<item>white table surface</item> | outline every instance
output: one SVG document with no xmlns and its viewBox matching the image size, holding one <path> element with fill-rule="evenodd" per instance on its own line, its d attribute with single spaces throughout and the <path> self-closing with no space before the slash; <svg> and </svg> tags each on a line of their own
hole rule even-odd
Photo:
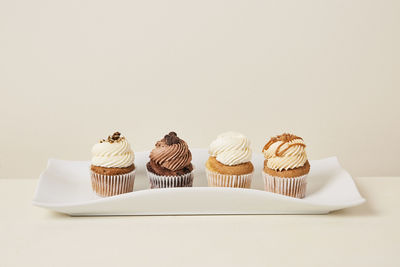
<svg viewBox="0 0 400 267">
<path fill-rule="evenodd" d="M 71 217 L 32 206 L 31 201 L 37 183 L 37 179 L 0 179 L 0 266 L 178 266 L 364 266 L 400 266 L 400 177 L 377 178 L 357 178 L 356 182 L 362 196 L 368 201 L 361 206 L 331 213 L 327 215 L 271 215 L 219 216 L 151 216 L 129 217 Z"/>
</svg>

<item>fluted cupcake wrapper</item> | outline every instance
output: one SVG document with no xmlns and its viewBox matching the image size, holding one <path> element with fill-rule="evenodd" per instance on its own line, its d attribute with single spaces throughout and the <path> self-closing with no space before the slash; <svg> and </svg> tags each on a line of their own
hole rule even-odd
<svg viewBox="0 0 400 267">
<path fill-rule="evenodd" d="M 253 173 L 241 175 L 232 175 L 222 174 L 215 172 L 210 171 L 206 168 L 206 173 L 208 182 L 208 186 L 213 187 L 224 187 L 245 188 L 250 188 L 252 179 Z"/>
<path fill-rule="evenodd" d="M 193 183 L 194 176 L 193 171 L 189 173 L 183 175 L 175 176 L 165 176 L 157 175 L 149 171 L 147 171 L 148 176 L 150 181 L 150 186 L 152 189 L 157 188 L 163 188 L 184 187 L 192 187 Z"/>
<path fill-rule="evenodd" d="M 302 176 L 291 178 L 285 178 L 272 176 L 264 172 L 263 173 L 265 189 L 266 191 L 280 194 L 296 198 L 304 198 L 306 193 L 307 179 L 307 174 Z"/>
<path fill-rule="evenodd" d="M 98 195 L 104 197 L 117 195 L 127 193 L 133 191 L 135 176 L 135 169 L 131 172 L 126 174 L 116 175 L 104 175 L 96 173 L 92 171 L 91 172 L 92 189 Z"/>
</svg>

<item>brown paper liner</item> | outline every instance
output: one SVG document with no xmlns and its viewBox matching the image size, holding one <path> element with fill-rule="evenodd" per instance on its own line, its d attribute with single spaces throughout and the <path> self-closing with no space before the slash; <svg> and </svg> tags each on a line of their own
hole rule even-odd
<svg viewBox="0 0 400 267">
<path fill-rule="evenodd" d="M 265 189 L 266 191 L 284 195 L 296 198 L 303 198 L 305 197 L 307 181 L 307 174 L 302 176 L 291 178 L 285 178 L 272 176 L 264 172 L 263 173 Z"/>
<path fill-rule="evenodd" d="M 192 187 L 193 183 L 193 180 L 194 176 L 193 171 L 189 173 L 183 175 L 177 176 L 165 176 L 157 175 L 151 172 L 147 171 L 148 176 L 150 181 L 150 186 L 152 189 L 157 188 L 163 188 L 184 187 Z"/>
<path fill-rule="evenodd" d="M 225 187 L 244 188 L 250 188 L 252 179 L 253 173 L 241 175 L 228 175 L 210 171 L 206 169 L 207 178 L 208 182 L 208 186 L 213 187 Z"/>
<path fill-rule="evenodd" d="M 118 175 L 104 175 L 96 173 L 92 171 L 91 172 L 92 189 L 98 195 L 104 197 L 117 195 L 127 193 L 133 191 L 135 175 L 135 170 L 129 173 Z"/>
</svg>

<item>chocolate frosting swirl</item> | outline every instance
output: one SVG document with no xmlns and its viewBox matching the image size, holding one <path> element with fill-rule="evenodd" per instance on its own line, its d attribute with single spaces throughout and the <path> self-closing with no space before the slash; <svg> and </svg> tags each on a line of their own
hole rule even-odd
<svg viewBox="0 0 400 267">
<path fill-rule="evenodd" d="M 191 164 L 192 156 L 187 144 L 184 140 L 178 138 L 175 132 L 171 132 L 162 139 L 156 143 L 155 148 L 151 151 L 150 156 L 150 160 L 160 166 L 164 168 L 172 171 L 176 171 L 185 168 Z"/>
</svg>

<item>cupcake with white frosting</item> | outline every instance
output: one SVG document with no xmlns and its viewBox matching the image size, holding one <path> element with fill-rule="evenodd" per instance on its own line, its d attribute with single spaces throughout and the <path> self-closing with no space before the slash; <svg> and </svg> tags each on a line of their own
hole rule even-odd
<svg viewBox="0 0 400 267">
<path fill-rule="evenodd" d="M 304 198 L 305 196 L 307 182 L 305 181 L 310 170 L 310 164 L 309 164 L 305 149 L 306 146 L 302 138 L 292 134 L 285 133 L 272 138 L 266 144 L 263 149 L 265 159 L 263 173 L 266 191 L 272 192 L 298 198 Z"/>
<path fill-rule="evenodd" d="M 250 188 L 254 169 L 252 162 L 251 164 L 252 152 L 250 146 L 250 142 L 247 137 L 240 133 L 232 132 L 227 132 L 222 134 L 221 134 L 210 144 L 209 151 L 209 158 L 206 163 L 206 169 L 208 184 L 209 186 L 218 187 L 227 187 Z"/>
<path fill-rule="evenodd" d="M 125 137 L 121 136 L 120 132 L 115 132 L 114 134 L 94 145 L 92 149 L 91 172 L 92 189 L 100 196 L 111 196 L 131 192 L 133 191 L 135 175 L 134 154 L 130 146 Z"/>
</svg>

